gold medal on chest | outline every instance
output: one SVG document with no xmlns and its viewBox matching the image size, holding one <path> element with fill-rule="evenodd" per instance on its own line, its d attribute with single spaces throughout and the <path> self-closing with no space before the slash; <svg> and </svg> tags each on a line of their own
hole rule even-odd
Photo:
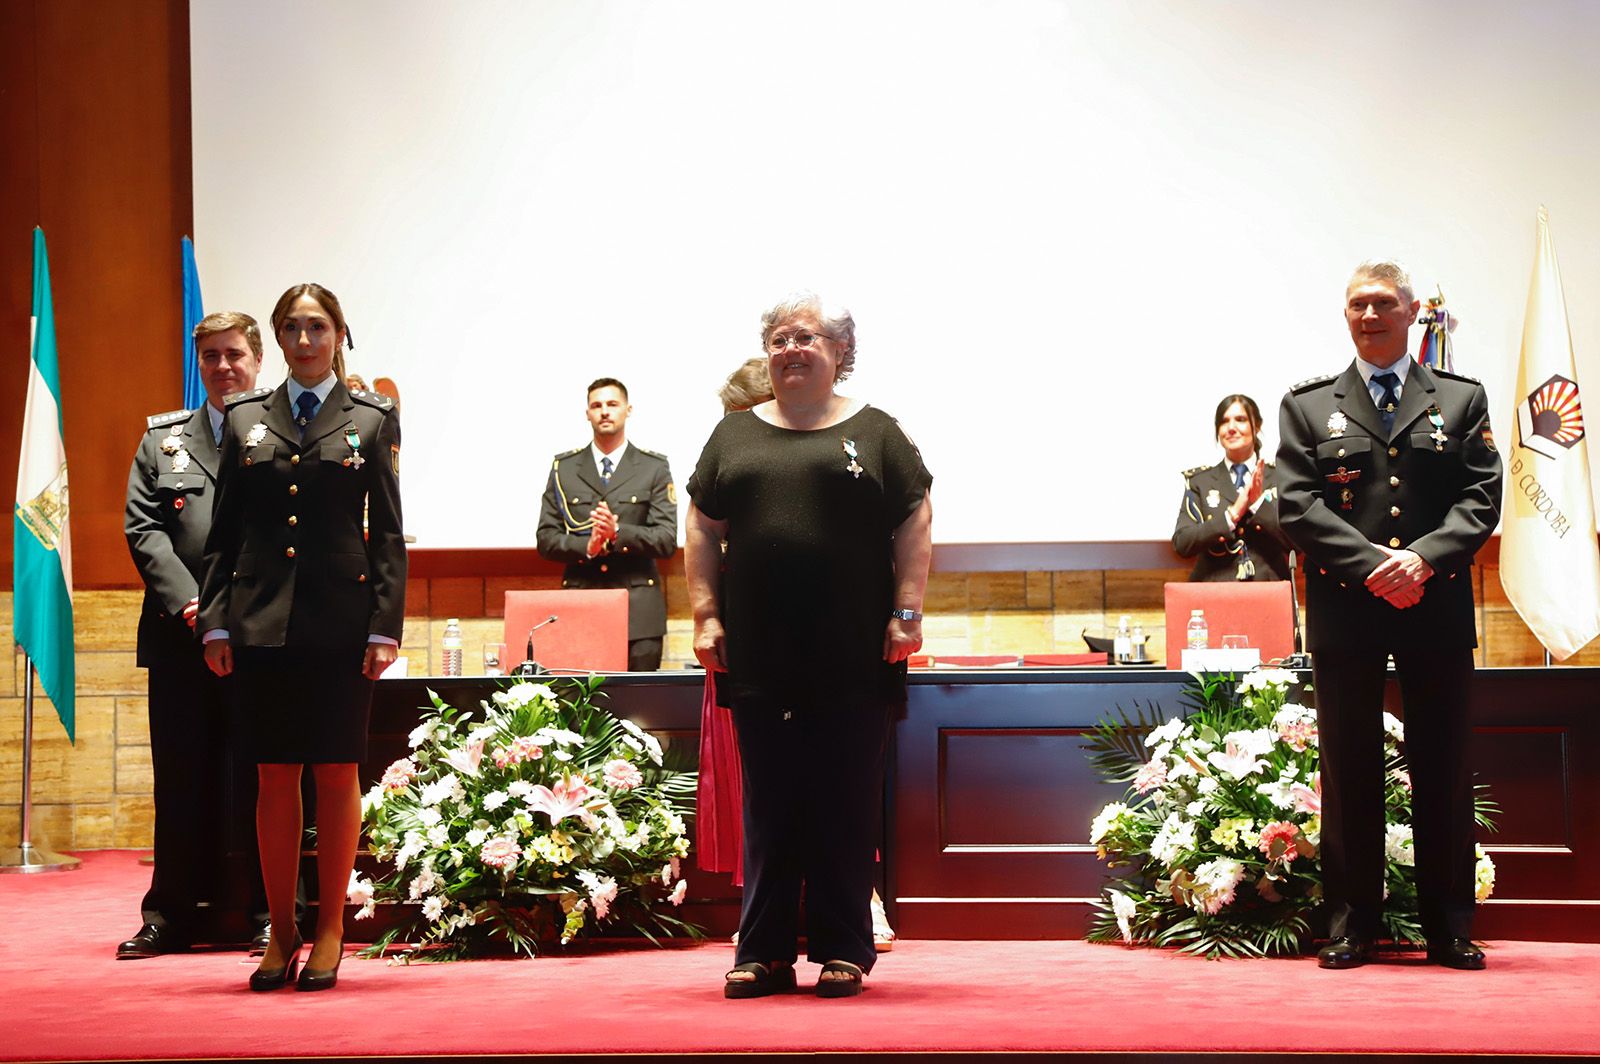
<svg viewBox="0 0 1600 1064">
<path fill-rule="evenodd" d="M 1348 427 L 1348 418 L 1342 410 L 1336 410 L 1328 417 L 1327 426 L 1330 438 L 1341 438 Z"/>
</svg>

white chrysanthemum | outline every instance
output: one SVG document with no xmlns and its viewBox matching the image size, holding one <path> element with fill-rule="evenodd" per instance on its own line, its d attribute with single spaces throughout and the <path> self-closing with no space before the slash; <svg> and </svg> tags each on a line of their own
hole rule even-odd
<svg viewBox="0 0 1600 1064">
<path fill-rule="evenodd" d="M 1203 815 L 1207 806 L 1203 799 L 1197 799 L 1188 803 L 1185 809 L 1189 816 L 1197 818 Z"/>
<path fill-rule="evenodd" d="M 419 874 L 410 884 L 408 893 L 410 900 L 416 901 L 432 893 L 438 885 L 438 876 L 430 865 L 424 865 Z"/>
<path fill-rule="evenodd" d="M 533 788 L 533 784 L 527 780 L 517 779 L 508 784 L 506 788 L 506 792 L 510 797 L 517 798 L 524 798 L 532 792 Z"/>
<path fill-rule="evenodd" d="M 444 911 L 445 899 L 441 896 L 435 895 L 427 898 L 422 905 L 422 915 L 431 922 L 439 920 Z"/>
<path fill-rule="evenodd" d="M 465 836 L 465 841 L 467 845 L 474 849 L 479 849 L 489 836 L 489 832 L 482 828 L 474 827 L 467 832 Z"/>
<path fill-rule="evenodd" d="M 1196 787 L 1199 794 L 1204 795 L 1209 795 L 1213 793 L 1218 789 L 1220 785 L 1214 777 L 1206 776 L 1198 780 Z"/>
<path fill-rule="evenodd" d="M 1294 808 L 1294 795 L 1292 790 L 1297 772 L 1285 770 L 1276 781 L 1261 784 L 1256 787 L 1257 793 L 1264 795 L 1279 809 L 1289 810 Z"/>
<path fill-rule="evenodd" d="M 408 735 L 408 743 L 410 748 L 414 749 L 433 738 L 435 730 L 448 731 L 448 729 L 441 726 L 437 718 L 430 718 L 415 726 Z"/>
<path fill-rule="evenodd" d="M 1297 682 L 1298 678 L 1294 672 L 1288 670 L 1268 668 L 1258 668 L 1247 674 L 1241 681 L 1238 688 L 1240 694 L 1265 691 L 1271 688 L 1286 690 Z"/>
<path fill-rule="evenodd" d="M 1163 743 L 1169 743 L 1175 741 L 1184 730 L 1185 722 L 1183 718 L 1176 717 L 1167 721 L 1150 732 L 1145 738 L 1145 745 L 1153 747 Z"/>
<path fill-rule="evenodd" d="M 424 786 L 419 795 L 419 803 L 423 806 L 437 806 L 446 800 L 454 799 L 459 790 L 464 797 L 464 791 L 454 773 L 447 773 L 438 779 Z"/>
<path fill-rule="evenodd" d="M 1387 859 L 1402 866 L 1413 866 L 1415 862 L 1413 846 L 1412 829 L 1409 825 L 1391 824 L 1386 828 L 1385 851 Z"/>
<path fill-rule="evenodd" d="M 1127 812 L 1128 808 L 1124 803 L 1114 802 L 1105 806 L 1094 818 L 1091 825 L 1089 843 L 1098 844 L 1109 832 L 1120 817 Z"/>
<path fill-rule="evenodd" d="M 656 806 L 654 811 L 662 821 L 668 833 L 674 835 L 682 835 L 686 829 L 682 818 L 665 806 Z"/>
<path fill-rule="evenodd" d="M 385 791 L 382 784 L 378 783 L 362 796 L 362 808 L 363 816 L 383 807 L 385 798 Z"/>
<path fill-rule="evenodd" d="M 1134 899 L 1123 892 L 1110 890 L 1109 894 L 1113 912 L 1120 931 L 1125 942 L 1130 944 L 1134 941 L 1131 929 L 1131 921 L 1137 912 L 1137 905 Z"/>
<path fill-rule="evenodd" d="M 1272 719 L 1273 728 L 1280 729 L 1293 725 L 1304 724 L 1314 725 L 1316 721 L 1315 711 L 1299 703 L 1287 702 L 1279 709 Z"/>
<path fill-rule="evenodd" d="M 1254 756 L 1264 756 L 1272 751 L 1279 738 L 1275 729 L 1268 728 L 1229 732 L 1223 739 L 1224 746 L 1233 746 L 1241 751 Z"/>
<path fill-rule="evenodd" d="M 1242 863 L 1226 858 L 1218 858 L 1200 865 L 1194 872 L 1194 887 L 1191 899 L 1192 906 L 1196 911 L 1214 915 L 1234 900 L 1235 890 L 1243 878 L 1245 870 Z"/>
<path fill-rule="evenodd" d="M 449 825 L 445 823 L 438 823 L 428 828 L 426 836 L 430 845 L 435 848 L 445 847 L 449 841 Z"/>
<path fill-rule="evenodd" d="M 1183 852 L 1192 852 L 1196 847 L 1196 836 L 1194 822 L 1182 819 L 1180 813 L 1172 812 L 1165 820 L 1151 844 L 1151 854 L 1165 865 L 1172 865 Z"/>
<path fill-rule="evenodd" d="M 1388 739 L 1396 743 L 1404 742 L 1404 724 L 1390 712 L 1384 710 L 1383 717 L 1384 730 Z"/>
<path fill-rule="evenodd" d="M 509 800 L 508 792 L 496 790 L 485 795 L 482 803 L 484 810 L 491 812 L 498 809 L 502 806 Z"/>
<path fill-rule="evenodd" d="M 1495 888 L 1496 876 L 1496 868 L 1491 858 L 1482 846 L 1475 846 L 1476 853 L 1475 882 L 1475 896 L 1477 901 L 1482 902 L 1491 896 Z"/>
<path fill-rule="evenodd" d="M 417 814 L 418 821 L 425 827 L 431 827 L 441 822 L 442 815 L 436 807 L 426 807 L 419 810 Z"/>
</svg>

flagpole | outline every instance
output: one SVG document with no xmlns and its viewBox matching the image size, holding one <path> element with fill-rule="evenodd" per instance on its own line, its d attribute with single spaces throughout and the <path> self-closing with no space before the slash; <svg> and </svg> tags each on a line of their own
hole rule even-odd
<svg viewBox="0 0 1600 1064">
<path fill-rule="evenodd" d="M 35 668 L 31 657 L 25 654 L 24 712 L 21 781 L 22 788 L 20 838 L 20 846 L 0 852 L 0 873 L 36 873 L 77 870 L 82 863 L 78 858 L 67 855 L 61 855 L 34 845 L 31 839 L 31 758 L 32 748 Z"/>
</svg>

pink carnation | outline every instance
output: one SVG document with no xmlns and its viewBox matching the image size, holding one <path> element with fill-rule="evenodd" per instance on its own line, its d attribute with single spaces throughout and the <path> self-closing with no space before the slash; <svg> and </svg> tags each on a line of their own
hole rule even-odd
<svg viewBox="0 0 1600 1064">
<path fill-rule="evenodd" d="M 605 763 L 603 767 L 603 777 L 606 784 L 614 789 L 626 791 L 639 786 L 643 781 L 643 776 L 638 767 L 626 760 L 618 758 Z"/>
<path fill-rule="evenodd" d="M 392 793 L 405 790 L 416 777 L 416 765 L 408 758 L 403 758 L 393 762 L 385 771 L 380 781 L 384 791 Z"/>
<path fill-rule="evenodd" d="M 1297 752 L 1304 752 L 1316 738 L 1317 730 L 1314 723 L 1306 721 L 1287 724 L 1282 727 L 1279 734 L 1284 742 Z"/>
<path fill-rule="evenodd" d="M 1167 767 L 1164 759 L 1158 757 L 1152 759 L 1141 768 L 1134 781 L 1134 787 L 1138 793 L 1144 794 L 1164 784 L 1167 780 Z"/>
<path fill-rule="evenodd" d="M 480 857 L 484 864 L 494 868 L 505 870 L 514 866 L 521 856 L 521 850 L 512 839 L 501 836 L 490 839 L 484 843 L 480 850 Z"/>
<path fill-rule="evenodd" d="M 1278 821 L 1269 824 L 1262 829 L 1259 848 L 1269 859 L 1282 861 L 1286 865 L 1292 862 L 1298 852 L 1295 840 L 1299 833 L 1298 825 L 1285 821 Z M 1275 855 L 1274 849 L 1279 850 Z"/>
<path fill-rule="evenodd" d="M 496 749 L 492 757 L 496 766 L 502 769 L 530 760 L 537 760 L 543 758 L 543 750 L 531 737 L 522 736 L 515 739 L 507 746 Z"/>
</svg>

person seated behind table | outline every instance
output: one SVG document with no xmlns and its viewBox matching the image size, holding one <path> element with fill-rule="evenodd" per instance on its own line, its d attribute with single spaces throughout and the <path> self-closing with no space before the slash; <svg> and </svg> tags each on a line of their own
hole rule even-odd
<svg viewBox="0 0 1600 1064">
<path fill-rule="evenodd" d="M 1262 416 L 1255 401 L 1244 394 L 1232 394 L 1221 399 L 1215 411 L 1216 439 L 1226 455 L 1221 462 L 1184 471 L 1185 491 L 1171 542 L 1180 556 L 1196 558 L 1189 580 L 1202 582 L 1288 579 L 1288 543 L 1278 524 L 1276 469 L 1260 456 Z"/>
</svg>

